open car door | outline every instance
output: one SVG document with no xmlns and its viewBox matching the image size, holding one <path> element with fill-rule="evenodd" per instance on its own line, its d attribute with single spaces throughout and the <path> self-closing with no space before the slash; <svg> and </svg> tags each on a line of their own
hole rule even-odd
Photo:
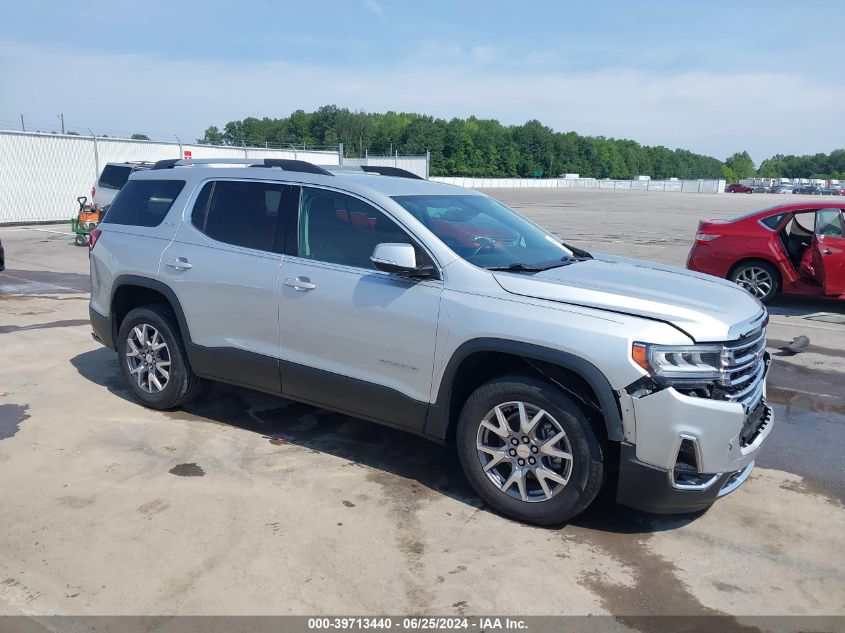
<svg viewBox="0 0 845 633">
<path fill-rule="evenodd" d="M 826 295 L 845 295 L 845 224 L 842 210 L 833 208 L 818 210 L 816 217 L 815 237 L 812 243 L 814 266 L 818 280 Z"/>
</svg>

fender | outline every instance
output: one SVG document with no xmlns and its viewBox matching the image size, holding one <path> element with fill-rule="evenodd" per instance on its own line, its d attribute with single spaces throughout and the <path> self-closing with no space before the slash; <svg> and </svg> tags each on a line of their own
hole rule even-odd
<svg viewBox="0 0 845 633">
<path fill-rule="evenodd" d="M 112 285 L 111 295 L 109 301 L 110 320 L 112 321 L 112 340 L 117 341 L 117 324 L 114 319 L 113 307 L 114 297 L 118 289 L 124 286 L 137 286 L 157 291 L 167 298 L 176 316 L 189 356 L 192 345 L 192 340 L 186 318 L 180 303 L 174 291 L 166 284 L 156 279 L 134 275 L 125 274 L 117 276 Z"/>
<path fill-rule="evenodd" d="M 612 388 L 606 377 L 596 366 L 580 357 L 570 353 L 512 340 L 491 338 L 480 338 L 470 340 L 462 344 L 455 350 L 446 367 L 441 380 L 436 401 L 429 408 L 426 424 L 426 434 L 441 440 L 445 440 L 449 424 L 450 402 L 455 375 L 462 362 L 471 355 L 478 352 L 500 352 L 544 362 L 564 368 L 578 374 L 587 382 L 596 394 L 606 425 L 608 438 L 613 441 L 622 441 L 624 437 L 620 406 Z"/>
</svg>

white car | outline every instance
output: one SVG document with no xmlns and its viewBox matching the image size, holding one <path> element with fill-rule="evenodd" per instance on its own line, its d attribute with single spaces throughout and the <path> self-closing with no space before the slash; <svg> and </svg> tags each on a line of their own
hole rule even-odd
<svg viewBox="0 0 845 633">
<path fill-rule="evenodd" d="M 120 163 L 106 163 L 97 181 L 91 188 L 90 204 L 95 209 L 101 209 L 110 205 L 118 192 L 125 184 L 131 174 L 135 171 L 152 168 L 153 162 L 135 161 Z"/>
</svg>

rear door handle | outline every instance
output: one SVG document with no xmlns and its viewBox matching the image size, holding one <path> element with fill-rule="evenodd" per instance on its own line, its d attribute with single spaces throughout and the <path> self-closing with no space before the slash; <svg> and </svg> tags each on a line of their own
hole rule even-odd
<svg viewBox="0 0 845 633">
<path fill-rule="evenodd" d="M 180 270 L 187 270 L 192 268 L 192 264 L 184 257 L 178 257 L 176 258 L 167 260 L 166 265 L 175 269 Z"/>
<path fill-rule="evenodd" d="M 828 255 L 832 254 L 832 251 L 829 249 L 825 249 L 822 251 L 823 255 Z"/>
<path fill-rule="evenodd" d="M 291 287 L 295 290 L 300 292 L 304 292 L 312 290 L 316 288 L 316 284 L 312 283 L 308 277 L 304 276 L 299 276 L 295 278 L 287 278 L 283 281 L 284 285 Z"/>
</svg>

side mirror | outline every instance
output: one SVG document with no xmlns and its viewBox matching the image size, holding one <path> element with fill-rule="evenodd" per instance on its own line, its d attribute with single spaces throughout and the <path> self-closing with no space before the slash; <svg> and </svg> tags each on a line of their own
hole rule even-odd
<svg viewBox="0 0 845 633">
<path fill-rule="evenodd" d="M 381 243 L 376 246 L 370 259 L 378 270 L 413 277 L 432 277 L 433 269 L 429 266 L 421 267 L 417 266 L 415 249 L 413 245 L 405 243 Z"/>
</svg>

